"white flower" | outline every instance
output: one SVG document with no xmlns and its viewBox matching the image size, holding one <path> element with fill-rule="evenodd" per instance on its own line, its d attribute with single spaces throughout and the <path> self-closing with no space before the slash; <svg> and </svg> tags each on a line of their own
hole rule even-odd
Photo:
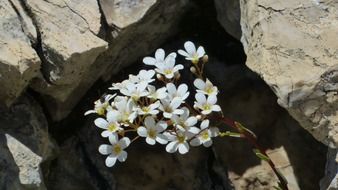
<svg viewBox="0 0 338 190">
<path fill-rule="evenodd" d="M 199 92 L 203 93 L 207 95 L 217 95 L 218 91 L 218 88 L 211 83 L 207 78 L 205 83 L 203 80 L 202 80 L 198 78 L 196 80 L 195 78 L 194 85 L 197 89 L 198 88 L 197 92 Z"/>
<path fill-rule="evenodd" d="M 212 144 L 212 137 L 216 137 L 219 133 L 219 132 L 218 128 L 214 127 L 212 127 L 208 129 L 209 125 L 209 120 L 204 120 L 201 124 L 200 126 L 201 130 L 197 133 L 199 133 L 195 138 L 191 140 L 190 144 L 193 146 L 198 146 L 202 144 L 206 147 L 210 147 Z"/>
<path fill-rule="evenodd" d="M 204 94 L 200 93 L 196 93 L 195 97 L 196 101 L 195 102 L 194 107 L 196 107 L 202 110 L 202 112 L 201 113 L 205 115 L 209 114 L 213 111 L 214 111 L 218 112 L 222 110 L 221 109 L 219 105 L 216 105 L 217 99 L 218 98 L 214 95 L 208 96 L 208 99 Z"/>
<path fill-rule="evenodd" d="M 116 162 L 116 160 L 120 160 L 118 161 L 123 162 L 127 159 L 127 152 L 123 150 L 128 147 L 130 143 L 130 139 L 126 137 L 124 137 L 118 141 L 118 137 L 116 134 L 114 135 L 109 136 L 109 140 L 111 144 L 112 145 L 104 144 L 100 145 L 99 148 L 99 152 L 104 155 L 108 155 L 108 156 L 105 161 L 106 166 L 108 167 L 112 167 Z"/>
<path fill-rule="evenodd" d="M 141 108 L 140 107 L 138 108 L 137 109 L 138 114 L 141 115 L 155 115 L 159 113 L 159 110 L 156 109 L 160 106 L 160 102 L 158 101 L 156 102 L 151 104 L 147 106 L 145 106 Z"/>
<path fill-rule="evenodd" d="M 137 101 L 140 97 L 143 97 L 148 95 L 150 93 L 147 91 L 146 90 L 148 83 L 143 81 L 144 82 L 136 83 L 138 84 L 131 83 L 127 84 L 125 88 L 120 89 L 120 92 L 124 95 L 132 97 L 132 99 Z"/>
<path fill-rule="evenodd" d="M 193 116 L 189 117 L 189 109 L 185 107 L 183 107 L 182 110 L 184 111 L 182 115 L 178 116 L 177 115 L 173 115 L 171 119 L 176 127 L 180 130 L 183 131 L 188 131 L 194 134 L 197 134 L 199 131 L 200 130 L 196 127 L 193 126 L 197 123 L 197 118 Z"/>
<path fill-rule="evenodd" d="M 197 52 L 195 45 L 190 41 L 188 41 L 184 43 L 185 51 L 183 50 L 178 50 L 178 53 L 181 55 L 186 57 L 186 60 L 191 60 L 194 64 L 198 63 L 199 59 L 205 55 L 205 52 L 203 47 L 201 46 L 198 47 Z"/>
<path fill-rule="evenodd" d="M 146 97 L 151 98 L 156 100 L 159 99 L 163 99 L 167 97 L 167 89 L 164 87 L 160 88 L 156 90 L 155 86 L 149 85 L 148 84 L 148 88 L 147 86 L 149 93 L 150 94 Z"/>
<path fill-rule="evenodd" d="M 157 49 L 155 53 L 155 58 L 151 57 L 145 57 L 143 60 L 143 62 L 147 65 L 151 65 L 155 66 L 157 64 L 164 64 L 165 60 L 165 51 L 162 49 Z M 170 57 L 176 58 L 176 53 L 170 53 L 167 57 L 167 58 Z"/>
<path fill-rule="evenodd" d="M 175 65 L 175 57 L 173 56 L 169 56 L 163 61 L 165 62 L 161 63 L 160 62 L 155 65 L 158 68 L 155 68 L 155 71 L 163 75 L 168 79 L 172 79 L 174 77 L 175 73 L 184 68 L 182 64 Z"/>
<path fill-rule="evenodd" d="M 116 96 L 116 94 L 112 95 L 110 94 L 105 95 L 103 98 L 102 98 L 94 102 L 94 110 L 89 110 L 84 113 L 84 115 L 87 115 L 93 113 L 97 113 L 99 115 L 104 116 L 107 110 L 111 110 L 111 106 L 109 105 L 109 101 Z"/>
<path fill-rule="evenodd" d="M 162 112 L 163 110 L 163 115 L 164 117 L 169 119 L 171 118 L 173 114 L 179 115 L 183 114 L 183 110 L 178 108 L 181 104 L 181 100 L 178 98 L 174 98 L 173 100 L 165 99 L 161 100 L 161 104 L 159 108 Z"/>
<path fill-rule="evenodd" d="M 98 118 L 94 120 L 95 125 L 100 128 L 105 129 L 101 134 L 102 137 L 107 137 L 119 131 L 124 130 L 119 126 L 121 125 L 117 122 L 117 118 L 116 115 L 113 111 L 109 111 L 107 114 L 107 120 L 106 120 L 102 118 Z"/>
<path fill-rule="evenodd" d="M 178 134 L 174 135 L 168 133 L 164 133 L 171 142 L 167 144 L 166 149 L 167 152 L 172 153 L 176 152 L 178 150 L 180 154 L 184 154 L 188 152 L 189 150 L 189 145 L 187 141 L 188 140 L 193 136 L 193 134 L 187 131 L 183 132 L 184 131 L 177 131 L 177 133 Z"/>
<path fill-rule="evenodd" d="M 152 82 L 156 79 L 153 79 L 154 74 L 155 76 L 155 71 L 153 70 L 143 70 L 139 71 L 139 72 L 137 76 L 133 75 L 129 75 L 129 80 L 131 83 L 135 83 L 146 82 L 147 84 Z"/>
<path fill-rule="evenodd" d="M 165 144 L 168 142 L 166 136 L 165 136 L 162 134 L 159 133 L 163 132 L 167 127 L 167 126 L 166 122 L 162 121 L 155 123 L 155 119 L 150 116 L 147 116 L 144 121 L 145 127 L 142 126 L 137 129 L 137 131 L 138 135 L 142 137 L 146 137 L 146 141 L 149 145 L 153 145 L 156 144 L 156 141 L 161 144 Z"/>
<path fill-rule="evenodd" d="M 184 100 L 188 98 L 189 94 L 188 87 L 186 84 L 181 84 L 176 90 L 176 86 L 172 83 L 168 83 L 166 86 L 168 91 L 168 96 L 171 100 L 175 98 L 176 97 L 180 99 L 182 103 L 183 101 L 184 103 Z"/>
<path fill-rule="evenodd" d="M 120 83 L 114 83 L 113 82 L 112 87 L 107 88 L 110 90 L 119 90 L 125 88 L 126 88 L 127 84 L 131 83 L 131 81 L 129 80 L 125 80 Z"/>
<path fill-rule="evenodd" d="M 133 100 L 126 97 L 120 98 L 122 97 L 118 97 L 116 98 L 115 98 L 114 102 L 115 108 L 118 110 L 112 110 L 112 111 L 117 118 L 117 121 L 122 122 L 127 126 L 128 126 L 128 122 L 132 123 L 137 116 L 136 107 L 136 106 Z"/>
</svg>

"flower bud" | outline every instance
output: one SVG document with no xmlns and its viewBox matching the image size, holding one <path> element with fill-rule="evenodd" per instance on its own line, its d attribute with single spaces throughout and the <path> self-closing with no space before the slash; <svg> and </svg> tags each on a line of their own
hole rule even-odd
<svg viewBox="0 0 338 190">
<path fill-rule="evenodd" d="M 193 65 L 191 68 L 190 66 L 190 71 L 195 74 L 196 73 L 196 69 Z"/>
<path fill-rule="evenodd" d="M 181 76 L 182 75 L 178 72 L 176 72 L 175 75 L 175 79 L 179 80 Z"/>
<path fill-rule="evenodd" d="M 162 80 L 163 78 L 161 74 L 156 74 L 156 76 L 158 80 Z"/>
<path fill-rule="evenodd" d="M 203 63 L 207 63 L 208 61 L 208 55 L 204 55 L 202 58 Z"/>
<path fill-rule="evenodd" d="M 197 115 L 196 118 L 197 120 L 201 120 L 202 116 L 201 115 Z"/>
</svg>

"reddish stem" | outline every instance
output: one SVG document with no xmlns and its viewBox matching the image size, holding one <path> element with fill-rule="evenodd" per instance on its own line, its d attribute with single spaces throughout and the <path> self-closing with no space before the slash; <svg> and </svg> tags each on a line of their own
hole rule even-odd
<svg viewBox="0 0 338 190">
<path fill-rule="evenodd" d="M 275 166 L 275 165 L 270 158 L 266 153 L 266 152 L 257 142 L 257 138 L 247 131 L 240 128 L 236 125 L 236 122 L 228 118 L 221 117 L 217 117 L 217 119 L 221 120 L 222 122 L 231 127 L 237 131 L 241 134 L 247 139 L 249 143 L 253 145 L 260 153 L 269 158 L 267 161 L 269 165 L 277 177 L 280 183 L 279 183 L 282 189 L 284 190 L 288 190 L 287 182 L 283 176 L 279 173 Z"/>
</svg>

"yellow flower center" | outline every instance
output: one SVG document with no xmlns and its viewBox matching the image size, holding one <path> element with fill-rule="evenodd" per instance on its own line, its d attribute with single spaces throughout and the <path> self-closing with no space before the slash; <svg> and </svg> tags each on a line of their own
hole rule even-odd
<svg viewBox="0 0 338 190">
<path fill-rule="evenodd" d="M 183 135 L 177 135 L 177 139 L 179 143 L 184 143 L 185 139 L 185 136 Z"/>
<path fill-rule="evenodd" d="M 210 137 L 208 131 L 204 131 L 201 135 L 201 138 L 204 140 L 210 139 L 208 138 Z"/>
<path fill-rule="evenodd" d="M 104 103 L 99 107 L 95 109 L 98 115 L 105 115 L 106 110 L 109 105 L 106 101 L 105 103 Z"/>
<path fill-rule="evenodd" d="M 207 87 L 205 91 L 205 92 L 209 95 L 213 93 L 213 88 L 211 87 Z"/>
<path fill-rule="evenodd" d="M 172 70 L 170 69 L 166 69 L 165 71 L 164 69 L 164 74 L 167 75 L 172 73 Z"/>
<path fill-rule="evenodd" d="M 114 153 L 118 155 L 119 154 L 121 153 L 122 149 L 120 145 L 118 144 L 116 144 L 113 148 Z"/>
<path fill-rule="evenodd" d="M 115 132 L 118 128 L 116 124 L 112 123 L 110 125 L 109 123 L 108 130 L 110 132 Z"/>
<path fill-rule="evenodd" d="M 143 112 L 148 113 L 150 110 L 150 108 L 148 107 L 143 107 L 142 110 Z"/>
<path fill-rule="evenodd" d="M 148 136 L 153 139 L 157 138 L 156 137 L 156 131 L 153 129 L 149 129 L 148 132 Z"/>
<path fill-rule="evenodd" d="M 203 110 L 210 110 L 211 108 L 212 107 L 208 104 L 204 104 L 206 105 L 203 105 Z"/>
<path fill-rule="evenodd" d="M 196 53 L 194 53 L 192 57 L 192 60 L 191 60 L 193 64 L 197 64 L 199 61 L 198 54 Z"/>
</svg>

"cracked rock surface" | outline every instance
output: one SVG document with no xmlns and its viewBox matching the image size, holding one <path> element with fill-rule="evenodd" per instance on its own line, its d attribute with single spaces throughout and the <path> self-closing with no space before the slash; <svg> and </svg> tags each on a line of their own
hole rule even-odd
<svg viewBox="0 0 338 190">
<path fill-rule="evenodd" d="M 31 24 L 30 18 L 25 15 L 17 1 L 13 0 L 2 0 L 0 3 L 0 84 L 1 88 L 0 93 L 0 104 L 10 105 L 24 90 L 31 80 L 33 78 L 37 76 L 40 68 L 40 60 L 31 43 L 30 38 L 34 38 L 35 34 L 34 33 L 35 29 Z"/>
<path fill-rule="evenodd" d="M 318 1 L 288 0 L 284 1 L 262 0 L 247 1 L 241 0 L 241 24 L 243 36 L 241 40 L 247 55 L 247 66 L 261 76 L 277 95 L 279 104 L 288 110 L 291 115 L 307 130 L 318 140 L 332 148 L 336 148 L 338 144 L 338 60 L 338 42 L 335 40 L 338 32 L 338 1 Z"/>
</svg>

